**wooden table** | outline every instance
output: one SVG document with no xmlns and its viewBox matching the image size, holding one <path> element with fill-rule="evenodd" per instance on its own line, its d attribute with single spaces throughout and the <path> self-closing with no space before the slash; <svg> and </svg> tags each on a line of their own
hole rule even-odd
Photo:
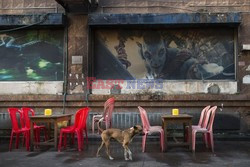
<svg viewBox="0 0 250 167">
<path fill-rule="evenodd" d="M 30 146 L 30 150 L 33 151 L 34 149 L 34 144 L 37 145 L 53 145 L 56 150 L 57 148 L 58 143 L 57 145 L 58 128 L 58 124 L 56 123 L 63 121 L 68 121 L 69 126 L 71 122 L 71 118 L 72 114 L 62 114 L 60 115 L 49 115 L 51 116 L 40 115 L 30 116 L 30 130 L 31 128 L 30 133 L 31 131 L 30 139 L 31 141 Z M 47 140 L 49 141 L 41 142 L 34 142 L 34 130 L 33 132 L 34 123 L 47 123 L 49 124 L 48 131 L 49 136 L 50 134 L 51 124 L 55 125 L 54 126 L 54 138 Z"/>
<path fill-rule="evenodd" d="M 173 145 L 178 145 L 189 146 L 189 149 L 192 150 L 192 116 L 190 115 L 185 114 L 181 114 L 177 115 L 164 115 L 160 118 L 162 118 L 162 125 L 164 130 L 165 138 L 165 152 L 167 149 L 167 125 L 170 124 L 183 124 L 183 133 L 185 138 L 185 128 L 187 124 L 188 126 L 188 136 L 189 138 L 187 142 L 186 143 L 184 139 L 184 142 L 175 144 Z"/>
</svg>

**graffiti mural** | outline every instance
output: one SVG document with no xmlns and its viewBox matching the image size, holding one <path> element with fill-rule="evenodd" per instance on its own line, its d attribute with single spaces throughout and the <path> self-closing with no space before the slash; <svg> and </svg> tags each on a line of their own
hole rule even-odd
<svg viewBox="0 0 250 167">
<path fill-rule="evenodd" d="M 0 81 L 52 81 L 63 80 L 63 30 L 46 30 L 37 30 L 17 31 L 1 34 L 0 35 Z"/>
<path fill-rule="evenodd" d="M 123 30 L 95 30 L 94 51 L 94 62 L 95 66 L 94 73 L 95 77 L 102 79 L 124 79 L 128 80 L 139 79 L 153 79 L 176 80 L 235 80 L 234 37 L 234 30 L 229 28 L 226 29 L 222 28 L 217 29 L 209 28 L 198 29 L 192 28 L 188 29 L 142 30 L 131 30 L 127 29 Z"/>
</svg>

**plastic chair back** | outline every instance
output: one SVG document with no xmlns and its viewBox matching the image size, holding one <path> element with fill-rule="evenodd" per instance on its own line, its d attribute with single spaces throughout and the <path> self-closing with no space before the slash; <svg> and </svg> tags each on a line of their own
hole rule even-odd
<svg viewBox="0 0 250 167">
<path fill-rule="evenodd" d="M 201 127 L 204 128 L 208 129 L 206 128 L 208 128 L 208 124 L 211 116 L 211 112 L 216 108 L 218 107 L 215 106 L 211 108 L 206 112 L 205 116 L 204 114 L 204 119 Z"/>
<path fill-rule="evenodd" d="M 30 112 L 33 117 L 35 114 L 34 110 L 31 108 L 23 107 L 22 109 L 21 107 L 22 114 L 23 112 L 23 117 L 24 123 L 26 128 L 30 128 L 30 121 L 29 114 Z"/>
<path fill-rule="evenodd" d="M 77 128 L 80 122 L 81 117 L 83 110 L 84 109 L 80 109 L 76 112 L 75 117 L 75 119 L 73 127 L 76 128 Z"/>
<path fill-rule="evenodd" d="M 106 101 L 104 105 L 104 108 L 103 117 L 105 121 L 107 115 L 108 118 L 109 117 L 110 117 L 111 114 L 112 116 L 112 112 L 114 108 L 114 104 L 115 100 L 112 96 L 112 98 L 110 98 Z"/>
<path fill-rule="evenodd" d="M 203 121 L 204 117 L 204 116 L 209 109 L 210 108 L 210 104 L 209 106 L 207 106 L 202 110 L 199 121 L 198 126 L 202 126 Z"/>
<path fill-rule="evenodd" d="M 143 126 L 143 129 L 147 131 L 150 129 L 150 125 L 147 115 L 146 111 L 141 107 L 139 105 L 138 108 L 139 109 L 142 122 Z"/>
<path fill-rule="evenodd" d="M 88 117 L 88 113 L 90 109 L 87 107 L 79 110 L 80 115 L 77 125 L 77 127 L 75 128 L 79 129 L 83 129 L 86 125 L 87 117 Z"/>
<path fill-rule="evenodd" d="M 12 126 L 12 130 L 17 131 L 21 129 L 19 126 L 18 121 L 17 114 L 19 114 L 19 116 L 21 127 L 24 127 L 23 116 L 22 112 L 17 108 L 8 108 L 8 110 L 11 120 Z"/>
<path fill-rule="evenodd" d="M 208 125 L 207 129 L 209 130 L 207 131 L 212 131 L 213 129 L 213 124 L 215 116 L 216 110 L 217 110 L 217 106 L 215 106 L 211 109 L 213 109 L 211 113 L 210 119 Z"/>
<path fill-rule="evenodd" d="M 104 119 L 106 126 L 106 128 L 109 128 L 111 123 L 112 115 L 112 113 L 114 109 L 114 104 L 115 100 L 113 96 L 112 98 L 110 98 L 105 102 L 104 107 L 103 119 Z"/>
</svg>

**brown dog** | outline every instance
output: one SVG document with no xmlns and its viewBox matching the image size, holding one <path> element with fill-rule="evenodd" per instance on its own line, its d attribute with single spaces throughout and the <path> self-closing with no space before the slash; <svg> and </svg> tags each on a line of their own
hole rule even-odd
<svg viewBox="0 0 250 167">
<path fill-rule="evenodd" d="M 105 143 L 106 148 L 106 152 L 109 157 L 110 161 L 111 160 L 115 159 L 110 155 L 110 151 L 109 147 L 110 143 L 110 139 L 112 138 L 116 140 L 120 143 L 121 143 L 124 149 L 124 156 L 125 160 L 132 160 L 132 153 L 128 147 L 129 144 L 132 140 L 135 135 L 141 133 L 142 131 L 142 126 L 138 125 L 135 125 L 135 126 L 125 130 L 115 129 L 113 128 L 104 130 L 102 129 L 98 126 L 99 130 L 102 131 L 101 138 L 102 138 L 102 142 L 97 152 L 97 157 L 99 156 L 99 152 Z M 127 155 L 128 153 L 129 157 L 128 159 Z"/>
</svg>

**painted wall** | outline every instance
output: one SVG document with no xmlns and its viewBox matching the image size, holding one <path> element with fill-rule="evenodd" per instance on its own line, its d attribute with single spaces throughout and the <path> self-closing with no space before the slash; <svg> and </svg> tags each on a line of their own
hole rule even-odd
<svg viewBox="0 0 250 167">
<path fill-rule="evenodd" d="M 0 33 L 0 81 L 63 81 L 63 49 L 64 45 L 63 36 L 63 30 L 59 29 L 53 30 L 45 29 L 33 30 L 28 29 L 4 33 Z"/>
<path fill-rule="evenodd" d="M 151 79 L 174 80 L 235 80 L 235 66 L 234 29 L 226 28 L 197 28 L 175 29 L 168 28 L 164 29 L 158 29 L 152 30 L 146 29 L 140 30 L 128 29 L 124 30 L 120 29 L 95 30 L 94 49 L 94 76 L 98 79 L 121 79 L 125 80 L 138 79 Z"/>
</svg>

